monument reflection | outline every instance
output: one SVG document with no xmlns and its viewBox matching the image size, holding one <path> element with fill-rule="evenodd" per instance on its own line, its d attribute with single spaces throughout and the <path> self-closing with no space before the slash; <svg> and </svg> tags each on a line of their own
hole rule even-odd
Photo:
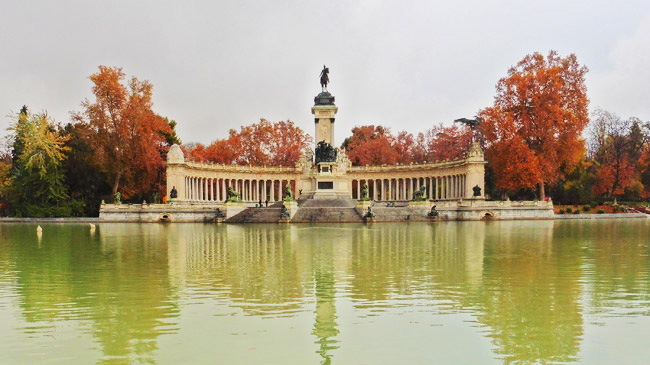
<svg viewBox="0 0 650 365">
<path fill-rule="evenodd" d="M 647 316 L 650 301 L 649 242 L 646 233 L 622 222 L 600 222 L 586 225 L 575 222 L 468 222 L 356 225 L 221 225 L 179 224 L 167 225 L 101 224 L 94 235 L 85 227 L 47 225 L 40 246 L 31 226 L 0 227 L 0 266 L 16 285 L 3 284 L 3 293 L 17 293 L 17 303 L 25 323 L 22 329 L 26 335 L 43 332 L 46 326 L 73 320 L 95 339 L 101 351 L 98 362 L 156 362 L 162 337 L 180 333 L 183 313 L 195 303 L 210 303 L 216 325 L 220 316 L 282 320 L 288 327 L 307 318 L 312 327 L 300 327 L 303 335 L 311 338 L 314 355 L 327 365 L 343 355 L 354 325 L 371 321 L 371 317 L 417 312 L 422 319 L 464 313 L 476 320 L 475 330 L 490 341 L 494 356 L 506 362 L 568 362 L 578 360 L 586 319 L 607 316 Z"/>
</svg>

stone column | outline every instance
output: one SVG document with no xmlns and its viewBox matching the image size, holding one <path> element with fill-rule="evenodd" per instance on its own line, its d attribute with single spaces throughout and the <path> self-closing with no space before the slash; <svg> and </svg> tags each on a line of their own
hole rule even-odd
<svg viewBox="0 0 650 365">
<path fill-rule="evenodd" d="M 387 201 L 390 200 L 390 179 L 384 179 L 383 182 L 384 186 L 383 189 L 385 190 L 383 196 L 383 200 Z"/>
<path fill-rule="evenodd" d="M 271 201 L 274 202 L 276 201 L 275 189 L 276 181 L 277 180 L 271 180 Z"/>
<path fill-rule="evenodd" d="M 377 179 L 373 179 L 373 200 L 376 201 L 377 199 Z"/>
</svg>

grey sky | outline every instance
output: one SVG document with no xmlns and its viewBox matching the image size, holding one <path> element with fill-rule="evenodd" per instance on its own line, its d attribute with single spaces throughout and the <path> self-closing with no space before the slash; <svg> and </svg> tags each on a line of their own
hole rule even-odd
<svg viewBox="0 0 650 365">
<path fill-rule="evenodd" d="M 324 63 L 330 68 L 330 89 L 338 104 L 337 143 L 341 142 L 354 125 L 374 123 L 416 133 L 439 123 L 448 123 L 457 117 L 472 116 L 480 109 L 492 103 L 496 81 L 527 53 L 556 49 L 563 55 L 574 53 L 590 70 L 587 80 L 592 109 L 599 106 L 625 117 L 634 116 L 650 121 L 650 1 L 474 1 L 470 2 L 346 1 L 234 1 L 230 2 L 166 1 L 0 1 L 0 124 L 3 135 L 10 120 L 3 116 L 27 103 L 32 111 L 47 110 L 59 123 L 69 121 L 69 111 L 79 110 L 82 99 L 91 97 L 89 75 L 97 71 L 97 65 L 122 66 L 126 73 L 154 83 L 154 111 L 178 121 L 178 133 L 184 142 L 196 141 L 206 143 L 225 136 L 228 130 L 264 118 L 274 121 L 289 118 L 311 134 L 314 125 L 310 110 L 314 97 L 320 90 L 318 75 Z"/>
</svg>

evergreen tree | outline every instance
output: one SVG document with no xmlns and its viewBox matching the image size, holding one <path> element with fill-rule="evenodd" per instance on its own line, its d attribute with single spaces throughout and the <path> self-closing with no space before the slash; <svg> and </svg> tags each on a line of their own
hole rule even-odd
<svg viewBox="0 0 650 365">
<path fill-rule="evenodd" d="M 65 155 L 66 148 L 64 144 L 66 139 L 58 134 L 48 116 L 44 114 L 31 115 L 24 107 L 10 128 L 13 133 L 14 140 L 12 153 L 14 160 L 9 191 L 9 198 L 12 214 L 18 216 L 32 216 L 36 217 L 53 216 L 68 216 L 80 214 L 80 204 L 69 200 L 62 165 Z"/>
</svg>

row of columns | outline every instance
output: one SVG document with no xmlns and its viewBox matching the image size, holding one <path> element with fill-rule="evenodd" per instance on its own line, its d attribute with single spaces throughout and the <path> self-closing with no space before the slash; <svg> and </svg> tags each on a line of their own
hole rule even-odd
<svg viewBox="0 0 650 365">
<path fill-rule="evenodd" d="M 245 202 L 255 202 L 264 201 L 274 202 L 282 200 L 284 196 L 287 184 L 290 185 L 295 198 L 297 198 L 295 188 L 296 184 L 296 180 L 276 179 L 267 180 L 251 179 L 208 178 L 198 177 L 185 177 L 185 193 L 184 200 L 192 201 L 223 202 L 228 198 L 228 187 L 232 186 L 235 191 L 241 194 L 241 199 Z"/>
<path fill-rule="evenodd" d="M 467 197 L 466 180 L 466 174 L 451 175 L 431 177 L 404 178 L 382 179 L 356 179 L 352 180 L 352 187 L 350 192 L 353 199 L 360 199 L 362 190 L 365 184 L 369 184 L 369 196 L 371 200 L 384 201 L 412 200 L 415 192 L 419 190 L 421 186 L 425 186 L 425 196 L 430 200 L 450 200 L 459 199 Z"/>
</svg>

